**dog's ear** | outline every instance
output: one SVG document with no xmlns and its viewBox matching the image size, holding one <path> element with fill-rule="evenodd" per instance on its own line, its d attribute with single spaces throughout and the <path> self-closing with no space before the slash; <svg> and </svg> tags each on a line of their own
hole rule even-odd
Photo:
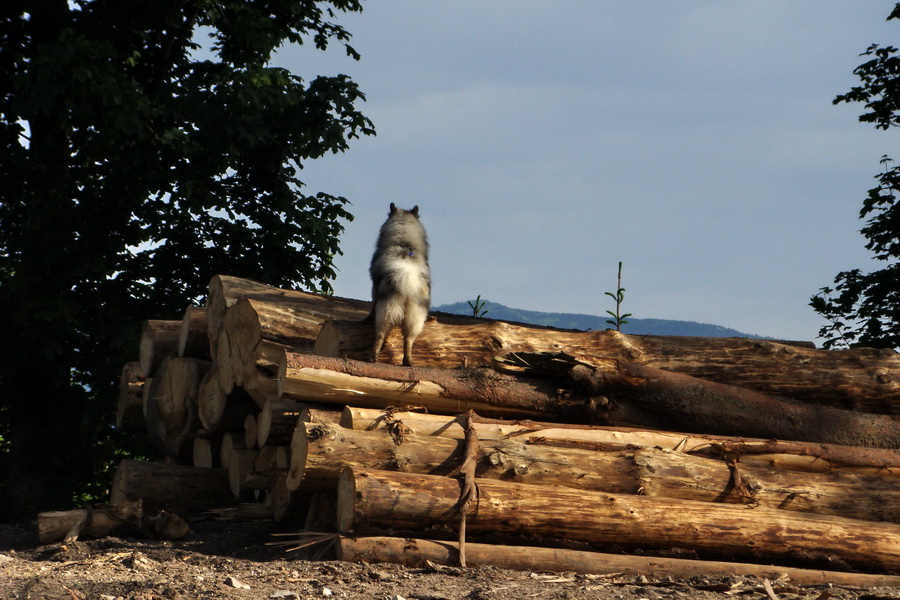
<svg viewBox="0 0 900 600">
<path fill-rule="evenodd" d="M 419 209 L 418 205 L 415 205 L 410 212 L 415 216 L 418 217 L 419 215 Z"/>
<path fill-rule="evenodd" d="M 391 202 L 390 205 L 390 213 L 388 214 L 392 215 L 396 213 L 397 212 L 397 208 L 393 202 Z"/>
</svg>

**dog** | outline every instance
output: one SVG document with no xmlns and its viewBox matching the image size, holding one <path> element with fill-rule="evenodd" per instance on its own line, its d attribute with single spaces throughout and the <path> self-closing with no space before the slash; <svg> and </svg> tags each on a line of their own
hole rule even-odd
<svg viewBox="0 0 900 600">
<path fill-rule="evenodd" d="M 430 306 L 431 283 L 428 256 L 429 247 L 426 232 L 419 218 L 419 206 L 415 206 L 410 210 L 399 209 L 391 202 L 388 218 L 381 227 L 370 266 L 373 308 L 368 320 L 374 318 L 375 328 L 375 338 L 371 354 L 371 362 L 376 362 L 388 334 L 397 326 L 401 328 L 404 339 L 403 366 L 412 366 L 412 344 L 422 331 Z"/>
</svg>

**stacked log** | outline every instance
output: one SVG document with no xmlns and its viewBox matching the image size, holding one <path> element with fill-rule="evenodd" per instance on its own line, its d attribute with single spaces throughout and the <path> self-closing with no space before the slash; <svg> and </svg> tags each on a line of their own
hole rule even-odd
<svg viewBox="0 0 900 600">
<path fill-rule="evenodd" d="M 140 421 L 168 464 L 122 461 L 111 501 L 142 499 L 145 507 L 229 510 L 340 534 L 339 554 L 347 560 L 462 563 L 485 564 L 528 569 L 541 556 L 541 568 L 600 573 L 617 571 L 676 576 L 699 573 L 787 573 L 799 583 L 879 581 L 881 585 L 900 585 L 885 573 L 900 573 L 900 364 L 895 352 L 879 350 L 824 351 L 808 343 L 717 338 L 635 337 L 613 331 L 580 332 L 440 314 L 430 318 L 414 348 L 415 367 L 399 367 L 402 345 L 397 331 L 389 336 L 383 364 L 363 362 L 372 340 L 368 303 L 276 288 L 234 277 L 216 276 L 210 283 L 207 305 L 186 310 L 181 321 L 150 320 L 143 330 L 140 361 L 123 368 L 117 426 L 134 432 Z M 697 560 L 608 555 L 610 549 L 665 554 L 671 547 L 696 553 Z M 874 575 L 816 571 L 797 567 L 822 566 Z M 500 535 L 509 545 L 485 544 Z M 385 536 L 398 530 L 410 538 Z"/>
</svg>

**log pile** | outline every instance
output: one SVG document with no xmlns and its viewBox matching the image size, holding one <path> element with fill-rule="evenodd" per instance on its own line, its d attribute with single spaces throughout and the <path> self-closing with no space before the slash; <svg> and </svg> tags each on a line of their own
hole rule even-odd
<svg viewBox="0 0 900 600">
<path fill-rule="evenodd" d="M 235 277 L 215 276 L 205 306 L 187 308 L 182 321 L 148 320 L 143 331 L 140 360 L 123 365 L 117 428 L 145 432 L 165 461 L 122 461 L 109 499 L 113 505 L 141 500 L 144 510 L 211 511 L 234 518 L 264 515 L 289 527 L 331 534 L 339 557 L 350 560 L 461 564 L 668 577 L 723 575 L 787 576 L 799 584 L 900 585 L 900 358 L 892 351 L 865 349 L 826 351 L 807 343 L 721 338 L 630 336 L 613 331 L 578 332 L 444 314 L 432 315 L 414 348 L 415 367 L 399 367 L 403 348 L 397 331 L 390 336 L 378 364 L 364 361 L 372 341 L 367 302 L 278 289 Z"/>
</svg>

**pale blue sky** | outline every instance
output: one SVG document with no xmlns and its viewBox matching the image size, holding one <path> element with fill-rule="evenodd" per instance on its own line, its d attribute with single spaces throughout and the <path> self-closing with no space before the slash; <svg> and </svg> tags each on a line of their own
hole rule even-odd
<svg viewBox="0 0 900 600">
<path fill-rule="evenodd" d="M 362 14 L 336 16 L 350 31 L 362 61 L 348 60 L 339 46 L 321 54 L 309 47 L 284 48 L 278 61 L 302 77 L 340 73 L 351 75 L 368 97 L 360 109 L 375 122 L 378 136 L 353 142 L 347 153 L 308 163 L 302 175 L 309 189 L 347 196 L 356 219 L 345 228 L 334 291 L 341 296 L 368 298 L 370 287 L 367 270 L 376 235 L 391 201 L 406 209 L 417 203 L 432 243 L 433 305 L 483 297 L 522 309 L 600 314 L 613 306 L 603 292 L 615 289 L 617 261 L 624 261 L 625 310 L 637 317 L 694 320 L 773 337 L 813 340 L 823 322 L 808 305 L 809 297 L 841 270 L 872 267 L 856 217 L 885 153 L 897 156 L 897 133 L 877 131 L 856 121 L 862 106 L 832 104 L 832 99 L 858 82 L 852 72 L 869 43 L 900 44 L 900 22 L 884 22 L 895 2 L 814 0 L 653 2 L 493 0 L 392 0 L 366 3 Z"/>
</svg>

